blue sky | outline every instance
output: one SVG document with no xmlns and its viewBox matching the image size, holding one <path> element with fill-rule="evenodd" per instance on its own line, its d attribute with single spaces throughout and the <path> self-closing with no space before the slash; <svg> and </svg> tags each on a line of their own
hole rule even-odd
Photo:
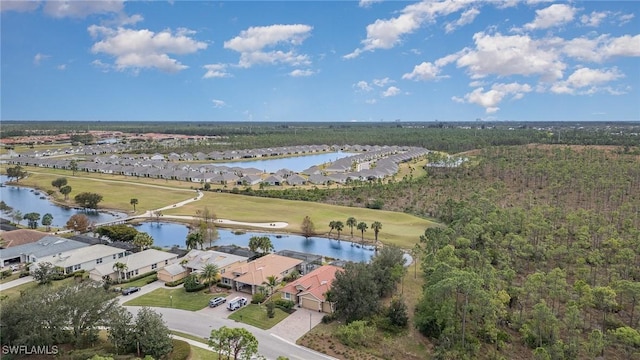
<svg viewBox="0 0 640 360">
<path fill-rule="evenodd" d="M 1 1 L 1 120 L 174 121 L 435 121 L 511 120 L 520 121 L 569 121 L 640 120 L 640 1 L 590 1 L 554 2 L 539 0 L 474 1 L 456 0 L 411 2 L 399 1 L 245 1 L 223 2 L 195 1 Z"/>
</svg>

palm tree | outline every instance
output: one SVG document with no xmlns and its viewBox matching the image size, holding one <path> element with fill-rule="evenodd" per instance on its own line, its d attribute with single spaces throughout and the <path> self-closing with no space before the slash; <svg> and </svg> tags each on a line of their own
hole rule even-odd
<svg viewBox="0 0 640 360">
<path fill-rule="evenodd" d="M 187 250 L 192 249 L 197 249 L 198 245 L 198 244 L 202 243 L 202 234 L 198 232 L 193 232 L 189 234 L 188 233 L 186 240 L 186 244 Z"/>
<path fill-rule="evenodd" d="M 362 237 L 362 244 L 364 244 L 364 232 L 367 230 L 368 226 L 365 222 L 361 222 L 357 224 L 357 229 L 361 231 Z"/>
<path fill-rule="evenodd" d="M 330 231 L 328 235 L 330 236 L 332 231 L 334 230 L 336 225 L 336 221 L 330 221 L 329 226 L 330 227 Z"/>
<path fill-rule="evenodd" d="M 136 206 L 139 202 L 137 198 L 132 198 L 131 200 L 130 198 L 130 203 L 133 207 L 134 209 L 134 213 L 136 210 Z"/>
<path fill-rule="evenodd" d="M 124 276 L 123 275 L 124 273 L 128 268 L 126 264 L 121 262 L 116 262 L 113 266 L 113 270 L 117 272 L 118 272 L 118 282 L 119 284 L 122 280 Z"/>
<path fill-rule="evenodd" d="M 273 294 L 275 288 L 278 284 L 278 281 L 276 276 L 274 275 L 272 275 L 267 277 L 265 282 L 263 283 L 266 284 L 268 286 L 269 290 L 269 296 L 270 298 Z"/>
<path fill-rule="evenodd" d="M 375 244 L 377 250 L 378 235 L 381 229 L 382 229 L 382 225 L 380 222 L 376 221 L 371 224 L 371 229 L 373 229 L 375 238 Z"/>
<path fill-rule="evenodd" d="M 350 227 L 351 235 L 352 239 L 353 237 L 353 229 L 356 225 L 357 227 L 357 222 L 356 218 L 353 217 L 349 217 L 346 221 L 346 225 Z"/>
<path fill-rule="evenodd" d="M 214 284 L 219 272 L 219 269 L 217 265 L 213 264 L 207 264 L 202 270 L 200 277 L 209 285 L 209 290 L 211 294 L 211 286 L 213 282 Z"/>
<path fill-rule="evenodd" d="M 337 232 L 338 236 L 337 234 L 338 241 L 340 238 L 340 234 L 344 227 L 344 223 L 341 221 L 336 221 L 335 224 L 335 228 Z"/>
<path fill-rule="evenodd" d="M 47 227 L 47 231 L 49 231 L 51 230 L 51 226 L 53 219 L 53 218 L 52 214 L 48 213 L 47 213 L 43 216 L 42 221 L 42 225 L 46 226 Z"/>
</svg>

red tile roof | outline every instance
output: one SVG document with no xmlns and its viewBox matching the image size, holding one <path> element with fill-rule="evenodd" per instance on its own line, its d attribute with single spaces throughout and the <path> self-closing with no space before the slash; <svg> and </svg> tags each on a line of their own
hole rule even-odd
<svg viewBox="0 0 640 360">
<path fill-rule="evenodd" d="M 0 245 L 0 247 L 4 248 L 8 248 L 31 243 L 35 242 L 43 238 L 49 234 L 46 233 L 29 229 L 20 229 L 16 230 L 3 232 L 0 235 L 3 241 Z"/>
<path fill-rule="evenodd" d="M 334 279 L 337 271 L 342 271 L 343 269 L 339 267 L 331 265 L 325 265 L 318 268 L 285 286 L 281 291 L 289 293 L 293 295 L 301 295 L 310 294 L 320 301 L 324 301 L 324 294 L 329 290 Z"/>
</svg>

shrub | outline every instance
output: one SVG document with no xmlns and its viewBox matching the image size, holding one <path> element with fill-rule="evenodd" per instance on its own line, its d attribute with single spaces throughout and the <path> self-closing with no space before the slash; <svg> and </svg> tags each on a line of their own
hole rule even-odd
<svg viewBox="0 0 640 360">
<path fill-rule="evenodd" d="M 336 318 L 334 314 L 328 314 L 323 316 L 321 321 L 322 321 L 323 324 L 327 324 L 335 320 L 335 318 Z"/>
<path fill-rule="evenodd" d="M 217 287 L 218 287 L 226 289 L 232 289 L 232 286 L 227 284 L 219 283 L 218 282 Z"/>
<path fill-rule="evenodd" d="M 292 301 L 284 299 L 279 299 L 275 300 L 275 305 L 282 309 L 286 311 L 293 309 L 295 305 L 296 304 Z"/>
<path fill-rule="evenodd" d="M 189 358 L 191 354 L 191 348 L 188 342 L 180 340 L 172 339 L 173 346 L 173 350 L 169 355 L 170 360 L 185 360 Z"/>
<path fill-rule="evenodd" d="M 191 274 L 184 279 L 184 287 L 187 292 L 196 292 L 206 288 L 206 285 L 199 282 L 197 277 L 195 274 Z"/>
<path fill-rule="evenodd" d="M 378 199 L 375 200 L 367 203 L 366 206 L 367 208 L 374 209 L 382 209 L 384 205 L 384 203 L 382 200 Z"/>
<path fill-rule="evenodd" d="M 130 278 L 125 282 L 122 283 L 125 284 L 129 282 L 131 282 L 144 278 L 153 274 L 154 275 L 156 275 L 154 278 L 154 282 L 155 281 L 157 280 L 157 272 L 155 271 L 151 271 L 153 272 L 150 272 L 143 274 Z"/>
<path fill-rule="evenodd" d="M 271 301 L 266 304 L 267 314 L 268 318 L 273 318 L 275 315 L 275 304 Z"/>
<path fill-rule="evenodd" d="M 167 282 L 166 281 L 165 286 L 170 287 L 175 287 L 179 285 L 183 284 L 185 279 L 183 278 L 184 279 L 175 280 L 177 281 Z"/>
<path fill-rule="evenodd" d="M 6 270 L 5 270 L 0 273 L 0 278 L 4 278 L 8 277 L 12 275 L 12 270 L 10 269 Z"/>
<path fill-rule="evenodd" d="M 368 346 L 374 339 L 376 328 L 374 325 L 362 320 L 356 320 L 347 325 L 341 325 L 336 332 L 336 336 L 340 342 L 347 346 L 353 347 L 356 346 Z"/>
<path fill-rule="evenodd" d="M 264 293 L 260 292 L 253 294 L 253 296 L 251 302 L 253 304 L 257 304 L 261 303 L 265 300 L 266 296 Z"/>
<path fill-rule="evenodd" d="M 25 277 L 30 275 L 29 271 L 24 270 L 19 273 L 19 278 Z"/>
</svg>

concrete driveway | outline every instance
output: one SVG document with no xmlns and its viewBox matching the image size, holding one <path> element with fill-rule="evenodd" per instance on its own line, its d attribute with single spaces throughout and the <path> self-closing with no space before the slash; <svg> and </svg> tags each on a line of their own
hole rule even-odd
<svg viewBox="0 0 640 360">
<path fill-rule="evenodd" d="M 302 308 L 296 308 L 296 311 L 270 329 L 270 331 L 273 335 L 294 343 L 301 337 L 314 327 L 320 323 L 325 313 L 310 310 Z"/>
</svg>

